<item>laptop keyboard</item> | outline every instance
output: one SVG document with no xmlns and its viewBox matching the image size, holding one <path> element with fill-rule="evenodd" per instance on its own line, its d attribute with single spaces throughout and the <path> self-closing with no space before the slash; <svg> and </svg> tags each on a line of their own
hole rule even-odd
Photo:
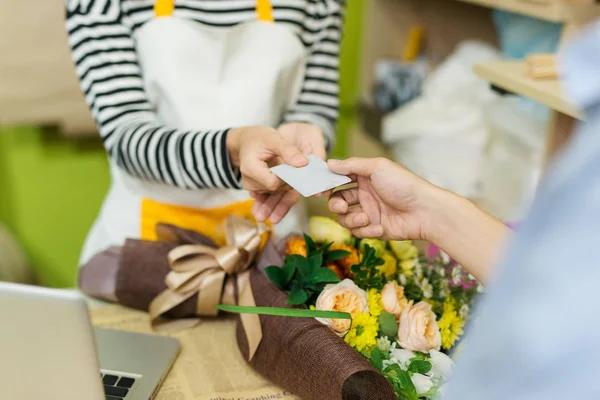
<svg viewBox="0 0 600 400">
<path fill-rule="evenodd" d="M 135 382 L 135 379 L 130 377 L 125 377 L 113 374 L 106 373 L 102 375 L 102 380 L 104 385 L 105 399 L 108 400 L 122 400 L 126 399 L 130 389 L 132 388 Z"/>
</svg>

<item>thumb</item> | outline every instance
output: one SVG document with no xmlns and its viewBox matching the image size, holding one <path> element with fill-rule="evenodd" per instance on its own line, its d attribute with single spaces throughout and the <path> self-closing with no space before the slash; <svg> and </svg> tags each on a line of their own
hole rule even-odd
<svg viewBox="0 0 600 400">
<path fill-rule="evenodd" d="M 308 160 L 304 154 L 297 147 L 282 140 L 279 147 L 279 155 L 283 160 L 287 164 L 291 165 L 295 167 L 302 167 L 308 164 Z"/>
<path fill-rule="evenodd" d="M 354 157 L 344 160 L 340 160 L 330 159 L 328 162 L 329 169 L 333 172 L 343 175 L 354 175 L 368 177 L 376 171 L 380 163 L 378 159 L 362 158 Z"/>
</svg>

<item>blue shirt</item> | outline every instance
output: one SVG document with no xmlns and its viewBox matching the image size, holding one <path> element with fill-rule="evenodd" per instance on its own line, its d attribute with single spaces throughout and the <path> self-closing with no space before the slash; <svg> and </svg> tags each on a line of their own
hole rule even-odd
<svg viewBox="0 0 600 400">
<path fill-rule="evenodd" d="M 569 146 L 558 160 L 552 165 L 529 215 L 516 234 L 477 311 L 478 316 L 467 335 L 466 349 L 458 361 L 454 375 L 449 384 L 445 400 L 600 399 L 600 24 L 595 24 L 572 44 L 561 58 L 567 94 L 585 111 L 586 121 L 579 126 Z"/>
</svg>

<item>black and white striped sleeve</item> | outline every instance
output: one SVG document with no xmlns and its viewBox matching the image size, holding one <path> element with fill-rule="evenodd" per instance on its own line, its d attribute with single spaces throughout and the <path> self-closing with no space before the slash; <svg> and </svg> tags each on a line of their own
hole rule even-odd
<svg viewBox="0 0 600 400">
<path fill-rule="evenodd" d="M 241 188 L 241 179 L 238 172 L 232 168 L 226 144 L 228 129 L 185 131 L 166 126 L 159 122 L 146 95 L 131 30 L 121 19 L 120 0 L 67 0 L 66 25 L 72 50 L 72 56 L 87 102 L 96 121 L 106 149 L 117 165 L 131 175 L 143 179 L 189 189 L 208 188 Z"/>
<path fill-rule="evenodd" d="M 309 50 L 304 79 L 300 94 L 295 105 L 288 110 L 284 117 L 284 122 L 307 122 L 320 127 L 325 137 L 328 149 L 334 146 L 335 138 L 335 128 L 339 114 L 339 60 L 343 21 L 343 2 L 338 0 L 327 0 L 328 8 L 326 15 L 307 21 L 303 38 L 305 42 L 313 42 Z M 316 7 L 315 3 L 309 3 L 307 7 Z"/>
</svg>

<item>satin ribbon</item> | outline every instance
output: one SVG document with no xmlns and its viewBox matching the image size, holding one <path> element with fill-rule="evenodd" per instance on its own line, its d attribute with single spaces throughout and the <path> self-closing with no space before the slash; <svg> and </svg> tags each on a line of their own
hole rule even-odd
<svg viewBox="0 0 600 400">
<path fill-rule="evenodd" d="M 170 330 L 188 328 L 196 325 L 202 320 L 198 317 L 170 320 L 159 318 L 165 313 L 197 294 L 198 296 L 196 311 L 196 316 L 216 316 L 219 312 L 214 306 L 218 304 L 235 304 L 247 306 L 256 306 L 250 282 L 250 267 L 259 251 L 261 243 L 261 234 L 267 230 L 262 224 L 258 227 L 248 220 L 232 216 L 226 220 L 226 246 L 217 249 L 197 244 L 189 244 L 178 246 L 169 252 L 168 257 L 172 271 L 167 274 L 165 281 L 167 288 L 152 301 L 149 307 L 152 326 L 155 330 Z M 248 340 L 249 352 L 249 360 L 253 357 L 262 338 L 262 332 L 258 315 L 241 314 L 240 318 Z"/>
</svg>

